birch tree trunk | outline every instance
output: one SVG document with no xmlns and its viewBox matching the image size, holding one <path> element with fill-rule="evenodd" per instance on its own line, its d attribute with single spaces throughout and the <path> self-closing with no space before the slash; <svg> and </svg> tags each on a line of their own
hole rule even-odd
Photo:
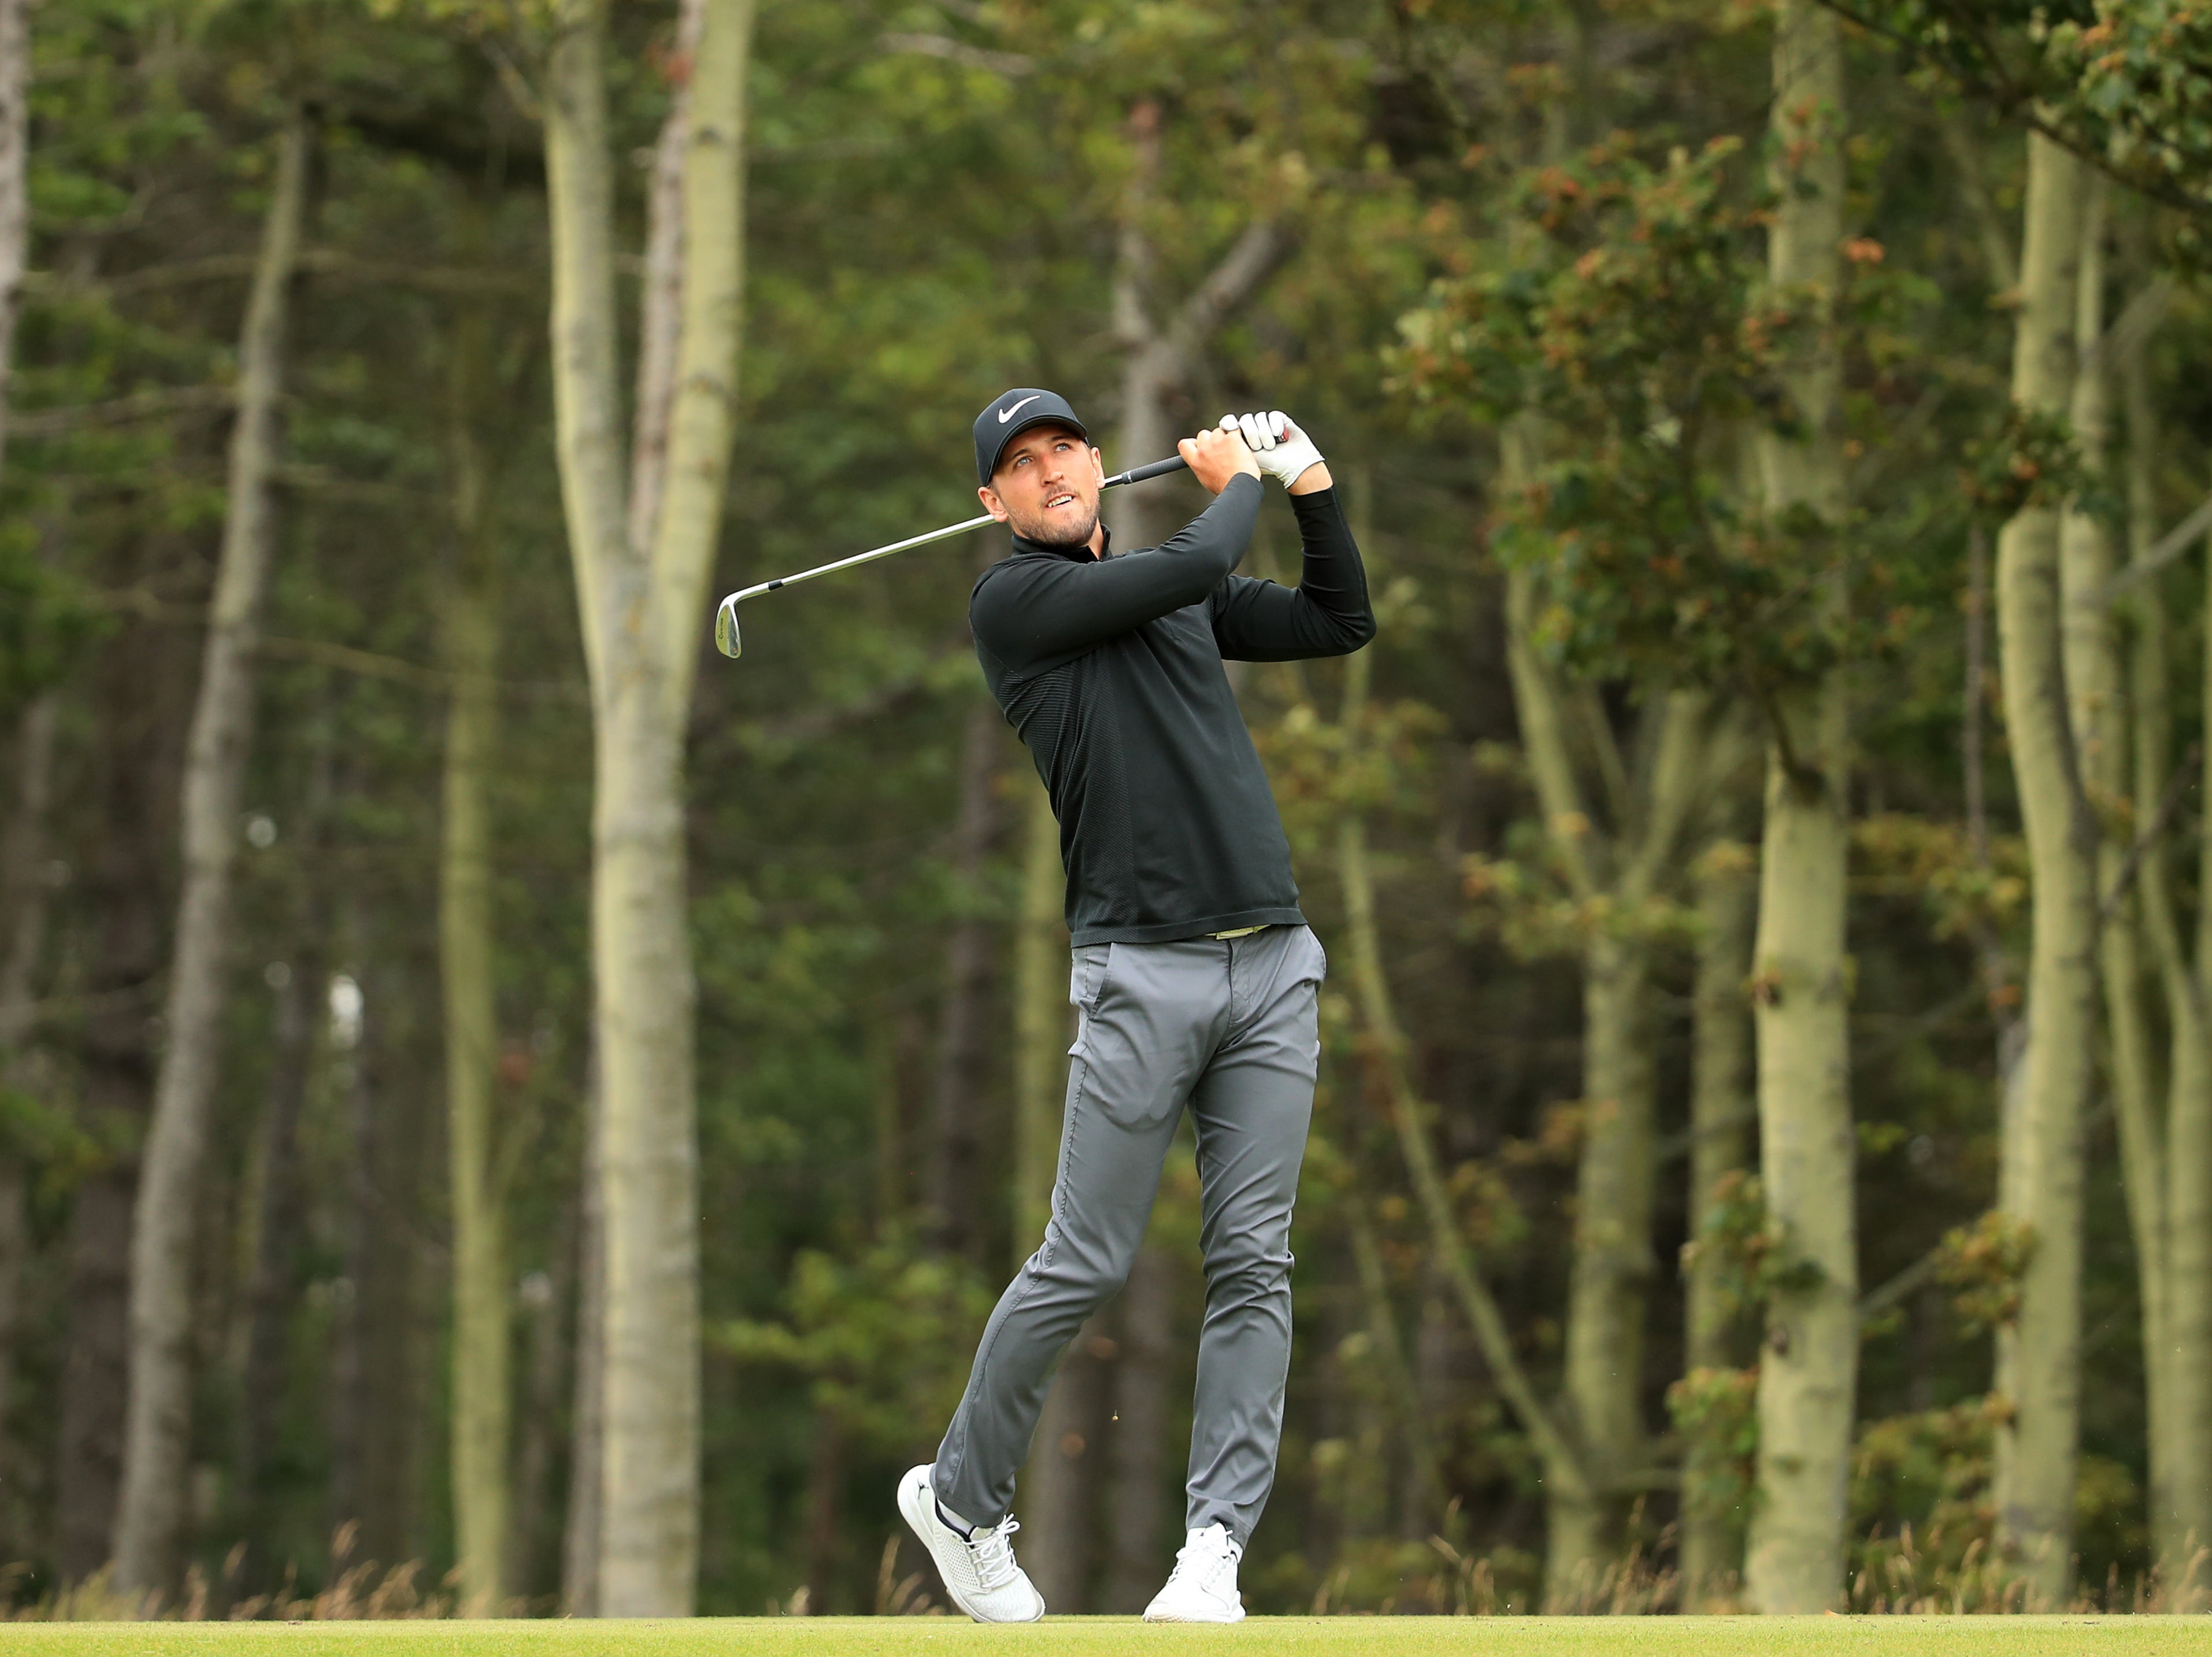
<svg viewBox="0 0 2212 1657">
<path fill-rule="evenodd" d="M 2172 1299 L 2172 1234 L 2167 1222 L 2167 1134 L 2153 1035 L 2151 960 L 2165 964 L 2173 1117 L 2185 1120 L 2185 1099 L 2203 1097 L 2204 1080 L 2197 987 L 2182 953 L 2162 850 L 2154 846 L 2100 926 L 2099 956 L 2108 1026 L 2110 1071 L 2130 1224 L 2136 1242 L 2144 1353 L 2151 1520 L 2156 1557 L 2170 1593 L 2187 1596 L 2191 1526 L 2175 1498 L 2212 1472 L 2203 1436 L 2191 1440 L 2174 1406 L 2193 1381 L 2174 1364 L 2173 1317 L 2203 1330 L 2202 1295 L 2179 1308 Z M 2063 660 L 2071 727 L 2087 803 L 2100 825 L 2095 885 L 2100 894 L 2116 891 L 2136 832 L 2149 832 L 2165 787 L 2168 713 L 2163 617 L 2149 604 L 2138 612 L 2136 648 L 2141 653 L 2132 719 L 2125 698 L 2118 617 L 2099 592 L 2113 575 L 2113 550 L 2101 520 L 2075 506 L 2064 512 L 2060 530 Z M 2075 338 L 2083 354 L 2106 355 L 2104 304 L 2107 180 L 2094 173 L 2086 180 L 2075 308 Z M 2109 470 L 2109 363 L 2085 364 L 2073 384 L 2069 421 L 2087 469 L 2100 478 Z M 2137 344 L 2124 366 L 2141 399 L 2130 431 L 2131 450 L 2153 441 L 2154 429 Z M 2151 502 L 2146 474 L 2135 508 L 2136 545 L 2147 548 Z M 2136 786 L 2134 820 L 2128 811 L 2131 749 L 2149 787 Z M 2200 1366 L 2209 1355 L 2200 1339 L 2192 1357 Z M 2146 468 L 2130 462 L 2130 482 Z"/>
<path fill-rule="evenodd" d="M 489 783 L 496 750 L 497 585 L 487 519 L 486 481 L 475 439 L 472 375 L 483 351 L 466 321 L 453 349 L 451 435 L 459 567 L 446 594 L 444 653 L 452 685 L 447 716 L 439 905 L 452 1232 L 452 1482 L 462 1613 L 471 1616 L 495 1615 L 508 1586 L 503 1560 L 509 1528 L 510 1309 L 495 1124 L 495 1025 Z"/>
<path fill-rule="evenodd" d="M 1814 1270 L 1817 1282 L 1770 1301 L 1759 1385 L 1757 1489 L 1747 1547 L 1747 1599 L 1761 1612 L 1821 1612 L 1843 1595 L 1846 1479 L 1853 1426 L 1858 1341 L 1845 944 L 1849 712 L 1839 673 L 1824 682 L 1789 698 L 1779 711 L 1788 736 L 1770 735 L 1754 968 L 1762 1183 L 1770 1214 L 1784 1230 L 1793 1259 Z M 1779 197 L 1769 243 L 1769 276 L 1778 288 L 1808 286 L 1821 296 L 1823 327 L 1787 385 L 1807 434 L 1802 442 L 1765 438 L 1759 454 L 1770 512 L 1805 504 L 1834 524 L 1844 503 L 1840 355 L 1831 319 L 1842 275 L 1845 88 L 1840 24 L 1817 0 L 1784 0 L 1777 10 L 1771 125 Z"/>
<path fill-rule="evenodd" d="M 2031 1607 L 2057 1609 L 2069 1586 L 2079 1409 L 2083 1118 L 2094 1080 L 2097 986 L 2096 828 L 2081 785 L 2067 700 L 2061 641 L 2059 513 L 2034 505 L 2006 524 L 1999 543 L 1997 600 L 2004 708 L 2031 867 L 2034 905 L 2020 1099 L 2004 1131 L 1999 1201 L 2005 1213 L 2032 1228 L 2034 1246 L 2022 1279 L 2019 1317 L 1998 1334 L 1997 1386 L 2011 1407 L 1997 1429 L 1996 1490 L 2000 1542 L 2027 1581 Z M 2021 408 L 2052 416 L 2067 413 L 2074 385 L 2075 316 L 2083 193 L 2081 163 L 2040 136 L 2032 136 L 2011 395 Z"/>
<path fill-rule="evenodd" d="M 604 1454 L 605 1253 L 600 1183 L 597 1173 L 599 1090 L 595 1044 L 589 1063 L 584 1154 L 579 1201 L 575 1317 L 568 1487 L 562 1547 L 562 1602 L 566 1614 L 575 1618 L 599 1616 L 598 1570 L 601 1524 Z"/>
<path fill-rule="evenodd" d="M 602 4 L 597 0 L 561 0 L 549 70 L 545 127 L 551 225 L 556 444 L 592 689 L 595 734 L 593 950 L 602 1103 L 598 1152 L 605 1232 L 604 1437 L 599 1608 L 606 1615 L 686 1615 L 695 1597 L 698 1539 L 700 1367 L 692 970 L 686 933 L 682 746 L 709 570 L 717 542 L 732 434 L 743 255 L 741 132 L 752 11 L 747 0 L 705 0 L 692 64 L 683 141 L 681 264 L 663 466 L 643 467 L 659 495 L 649 537 L 633 538 L 622 472 Z M 647 270 L 647 357 L 668 324 L 652 300 L 668 285 Z M 640 405 L 641 459 L 655 430 L 649 395 Z"/>
<path fill-rule="evenodd" d="M 2124 943 L 2147 941 L 2166 1019 L 2168 1045 L 2163 1116 L 2118 1074 L 2123 1020 L 2147 1021 L 2139 996 L 2112 1002 L 2112 977 L 2127 963 L 2110 965 L 2106 978 L 2114 1028 L 2116 1095 L 2126 1192 L 2139 1263 L 2147 1392 L 2153 1550 L 2172 1609 L 2202 1609 L 2206 1588 L 2205 1550 L 2212 1545 L 2212 1298 L 2176 1294 L 2177 1284 L 2212 1282 L 2212 1036 L 2209 1036 L 2203 972 L 2207 960 L 2203 911 L 2193 960 L 2184 932 L 2164 837 L 2147 845 L 2130 890 L 2108 926 Z M 2154 586 L 2137 592 L 2128 660 L 2132 735 L 2134 821 L 2144 832 L 2158 819 L 2173 764 L 2167 612 Z M 2144 335 L 2136 335 L 2120 357 L 2128 430 L 2127 488 L 2130 564 L 2147 561 L 2157 533 L 2155 475 L 2160 436 Z M 2212 856 L 2200 850 L 2200 870 L 2212 869 Z"/>
<path fill-rule="evenodd" d="M 2193 973 L 2168 973 L 2172 1039 L 2166 1133 L 2165 1352 L 2162 1368 L 2166 1392 L 2164 1453 L 2154 1453 L 2154 1488 L 2160 1497 L 2153 1532 L 2172 1610 L 2203 1611 L 2212 1595 L 2212 1297 L 2202 1287 L 2212 1282 L 2212 1014 L 2208 1014 L 2207 971 L 2212 969 L 2212 905 L 2202 899 L 2212 872 L 2212 819 L 2199 824 L 2197 928 Z M 2196 783 L 2200 800 L 2212 775 L 2212 745 L 2208 745 Z M 2146 555 L 2151 538 L 2149 509 L 2144 508 L 2137 556 Z M 2162 775 L 2139 783 L 2139 795 L 2166 788 Z M 2212 699 L 2212 651 L 2204 664 L 2206 697 Z M 2139 821 L 2150 822 L 2158 807 L 2139 805 Z M 2205 615 L 2212 620 L 2212 587 L 2208 587 Z"/>
<path fill-rule="evenodd" d="M 270 479 L 276 463 L 289 302 L 305 210 L 309 136 L 297 116 L 281 134 L 272 192 L 240 342 L 237 413 L 228 454 L 227 516 L 183 786 L 183 879 L 165 1012 L 166 1038 L 135 1209 L 130 1300 L 130 1374 L 122 1488 L 113 1540 L 116 1588 L 142 1603 L 167 1593 L 178 1566 L 191 1431 L 191 1329 L 194 1224 L 219 1050 L 240 792 L 254 721 L 252 664 L 274 547 Z"/>
<path fill-rule="evenodd" d="M 1722 1178 L 1746 1167 L 1755 1107 L 1752 1094 L 1753 1047 L 1748 983 L 1755 919 L 1756 861 L 1751 848 L 1723 840 L 1708 850 L 1697 866 L 1697 900 L 1700 923 L 1694 987 L 1692 1066 L 1691 1235 L 1699 1238 Z M 1715 1608 L 1722 1599 L 1722 1583 L 1741 1568 L 1743 1515 L 1714 1505 L 1706 1492 L 1719 1473 L 1715 1447 L 1698 1440 L 1686 1447 L 1680 1526 L 1683 1610 L 1692 1612 Z M 1685 1368 L 1689 1372 L 1735 1368 L 1740 1359 L 1721 1276 L 1726 1264 L 1710 1247 L 1697 1254 L 1686 1275 Z"/>
<path fill-rule="evenodd" d="M 1507 658 L 1522 740 L 1550 842 L 1577 898 L 1595 918 L 1583 943 L 1583 1122 L 1563 1383 L 1565 1431 L 1580 1465 L 1621 1481 L 1644 1460 L 1642 1370 L 1650 1288 L 1656 1273 L 1650 1234 L 1656 1169 L 1651 1150 L 1656 1099 L 1650 1013 L 1650 946 L 1639 915 L 1657 892 L 1698 796 L 1705 751 L 1705 699 L 1676 692 L 1647 703 L 1638 738 L 1652 754 L 1647 774 L 1632 783 L 1609 725 L 1588 687 L 1563 684 L 1534 649 L 1531 574 L 1523 569 L 1508 574 Z M 1568 1471 L 1547 1472 L 1545 1604 L 1560 1611 L 1590 1601 L 1604 1567 L 1621 1552 L 1626 1494 Z M 1500 486 L 1517 489 L 1533 471 L 1528 430 L 1505 433 Z M 1599 789 L 1586 789 L 1577 766 L 1577 750 L 1595 753 Z"/>
</svg>

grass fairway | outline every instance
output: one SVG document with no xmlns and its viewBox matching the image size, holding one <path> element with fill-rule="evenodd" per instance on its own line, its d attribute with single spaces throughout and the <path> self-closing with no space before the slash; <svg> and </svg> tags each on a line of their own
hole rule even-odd
<svg viewBox="0 0 2212 1657">
<path fill-rule="evenodd" d="M 1254 1618 L 1235 1628 L 1147 1627 L 1133 1618 L 1058 1618 L 1039 1625 L 987 1627 L 943 1618 L 767 1618 L 651 1622 L 590 1621 L 0 1624 L 0 1657 L 1091 1657 L 1155 1651 L 1169 1654 L 1266 1653 L 1302 1657 L 1888 1657 L 1888 1654 L 1935 1654 L 1935 1657 L 2090 1657 L 2212 1653 L 2212 1617 L 1440 1618 Z"/>
</svg>

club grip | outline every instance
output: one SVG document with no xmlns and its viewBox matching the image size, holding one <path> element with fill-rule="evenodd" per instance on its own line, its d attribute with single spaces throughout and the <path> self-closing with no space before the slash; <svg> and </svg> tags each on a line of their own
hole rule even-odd
<svg viewBox="0 0 2212 1657">
<path fill-rule="evenodd" d="M 1178 455 L 1163 460 L 1117 474 L 1105 480 L 1104 488 L 1141 482 L 1187 468 L 1187 462 Z"/>
</svg>

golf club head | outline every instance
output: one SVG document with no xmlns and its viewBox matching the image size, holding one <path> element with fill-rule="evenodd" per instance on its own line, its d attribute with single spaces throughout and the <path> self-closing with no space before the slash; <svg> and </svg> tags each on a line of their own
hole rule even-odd
<svg viewBox="0 0 2212 1657">
<path fill-rule="evenodd" d="M 717 612 L 715 624 L 715 643 L 720 652 L 728 657 L 736 658 L 741 655 L 742 646 L 736 606 L 736 598 L 734 594 L 723 600 Z"/>
</svg>

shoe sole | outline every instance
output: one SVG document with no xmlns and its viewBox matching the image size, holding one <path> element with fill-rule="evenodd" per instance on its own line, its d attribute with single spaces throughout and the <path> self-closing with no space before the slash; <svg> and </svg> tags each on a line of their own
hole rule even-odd
<svg viewBox="0 0 2212 1657">
<path fill-rule="evenodd" d="M 990 1624 L 1016 1619 L 993 1619 L 978 1615 L 946 1579 L 937 1559 L 928 1528 L 936 1523 L 933 1489 L 926 1477 L 921 1479 L 902 1478 L 897 1490 L 897 1505 L 903 1519 L 923 1547 L 947 1595 L 963 1613 L 979 1623 Z M 1041 1621 L 1041 1617 L 1023 1620 Z"/>
<path fill-rule="evenodd" d="M 1148 1613 L 1142 1619 L 1148 1623 L 1174 1623 L 1231 1625 L 1245 1620 L 1245 1614 L 1240 1611 L 1237 1617 L 1191 1617 L 1153 1616 Z"/>
</svg>

